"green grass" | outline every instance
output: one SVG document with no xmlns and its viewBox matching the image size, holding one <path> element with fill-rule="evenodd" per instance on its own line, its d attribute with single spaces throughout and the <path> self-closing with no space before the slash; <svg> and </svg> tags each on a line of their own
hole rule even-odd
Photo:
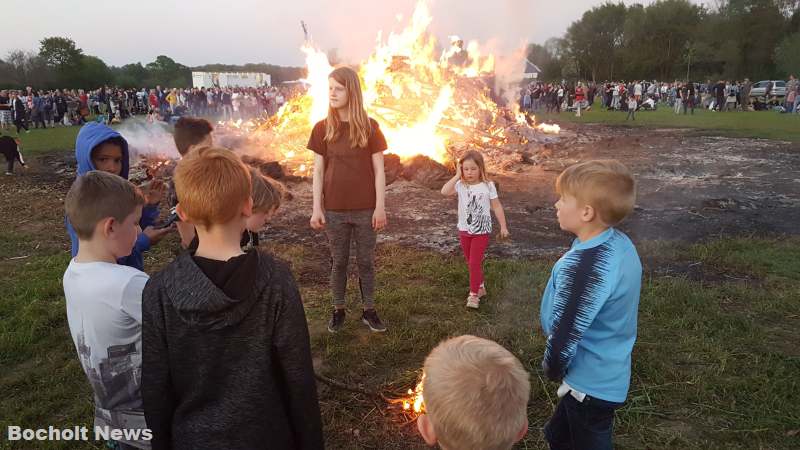
<svg viewBox="0 0 800 450">
<path fill-rule="evenodd" d="M 537 121 L 552 121 L 582 123 L 600 123 L 610 125 L 620 125 L 641 127 L 692 128 L 731 136 L 754 137 L 800 142 L 800 115 L 782 114 L 767 111 L 719 113 L 699 109 L 695 111 L 695 115 L 675 115 L 669 107 L 661 107 L 656 111 L 642 111 L 636 114 L 636 121 L 625 121 L 627 113 L 597 109 L 582 113 L 582 118 L 575 117 L 574 113 L 548 114 L 537 114 Z M 75 139 L 80 127 L 57 127 L 44 130 L 31 129 L 31 133 L 23 132 L 20 136 L 23 146 L 23 155 L 30 156 L 56 150 L 74 149 Z M 10 131 L 11 136 L 16 136 L 16 131 Z"/>
<path fill-rule="evenodd" d="M 800 114 L 781 114 L 769 111 L 727 112 L 714 112 L 702 109 L 696 110 L 694 115 L 677 115 L 668 107 L 660 107 L 655 111 L 637 111 L 635 121 L 626 121 L 627 112 L 604 110 L 595 106 L 593 110 L 583 112 L 580 118 L 573 113 L 563 112 L 559 114 L 537 114 L 537 121 L 563 121 L 577 123 L 598 123 L 610 125 L 620 125 L 640 127 L 691 128 L 737 137 L 753 137 L 800 142 Z"/>
<path fill-rule="evenodd" d="M 679 274 L 663 275 L 654 267 L 646 267 L 640 307 L 639 336 L 634 352 L 632 385 L 628 402 L 617 414 L 615 433 L 618 449 L 665 448 L 788 449 L 797 447 L 797 437 L 790 434 L 800 428 L 800 352 L 796 347 L 800 314 L 800 238 L 741 238 L 710 241 L 695 245 L 649 243 L 639 246 L 643 259 L 679 267 L 699 264 L 713 277 L 694 279 Z M 378 302 L 389 331 L 381 335 L 370 334 L 358 321 L 355 288 L 349 294 L 350 310 L 344 331 L 333 336 L 324 331 L 329 312 L 325 250 L 297 245 L 271 245 L 273 251 L 290 262 L 303 294 L 318 371 L 332 378 L 373 391 L 401 392 L 415 384 L 426 354 L 444 337 L 468 333 L 492 338 L 516 354 L 531 373 L 530 433 L 517 448 L 545 448 L 540 429 L 553 410 L 556 384 L 543 381 L 539 366 L 545 342 L 538 328 L 538 302 L 554 258 L 515 260 L 489 259 L 485 265 L 490 295 L 478 312 L 464 309 L 467 272 L 461 258 L 388 245 L 379 246 Z M 32 255 L 25 259 L 0 261 L 0 291 L 0 393 L 0 430 L 11 424 L 31 427 L 89 425 L 92 416 L 91 395 L 68 334 L 60 278 L 69 258 L 57 247 L 34 248 L 33 236 L 0 233 L 0 253 L 11 256 Z M 328 448 L 425 449 L 412 423 L 380 401 L 320 384 L 319 389 Z M 92 444 L 52 443 L 35 448 L 100 448 Z M 165 262 L 171 255 L 166 249 L 148 261 L 150 270 Z M 12 445 L 0 440 L 2 449 Z"/>
<path fill-rule="evenodd" d="M 31 129 L 29 134 L 23 130 L 18 136 L 15 129 L 11 131 L 4 131 L 3 134 L 7 134 L 19 138 L 22 144 L 22 152 L 25 157 L 28 157 L 52 151 L 65 150 L 74 150 L 76 137 L 81 127 L 75 126 L 66 127 L 60 126 L 46 129 Z"/>
</svg>

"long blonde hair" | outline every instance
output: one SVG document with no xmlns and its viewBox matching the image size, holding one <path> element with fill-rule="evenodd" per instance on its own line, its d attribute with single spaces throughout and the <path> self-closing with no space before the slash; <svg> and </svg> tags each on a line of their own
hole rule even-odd
<svg viewBox="0 0 800 450">
<path fill-rule="evenodd" d="M 351 147 L 356 148 L 366 148 L 371 131 L 371 124 L 364 108 L 361 87 L 358 75 L 352 68 L 345 66 L 340 66 L 330 73 L 329 77 L 341 84 L 346 88 L 348 101 L 347 106 L 349 113 L 349 134 Z M 334 142 L 339 139 L 340 135 L 339 126 L 341 122 L 334 108 L 329 106 L 328 115 L 326 121 L 326 132 L 324 140 L 327 142 Z"/>
</svg>

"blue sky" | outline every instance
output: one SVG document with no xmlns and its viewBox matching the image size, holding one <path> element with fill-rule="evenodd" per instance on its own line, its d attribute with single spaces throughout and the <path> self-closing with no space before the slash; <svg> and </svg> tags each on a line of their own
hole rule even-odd
<svg viewBox="0 0 800 450">
<path fill-rule="evenodd" d="M 237 64 L 252 62 L 265 62 L 283 65 L 303 65 L 303 57 L 299 50 L 303 40 L 300 20 L 307 22 L 317 45 L 324 50 L 335 48 L 348 62 L 358 62 L 370 53 L 378 32 L 399 29 L 397 15 L 402 14 L 404 25 L 418 0 L 291 0 L 278 2 L 273 0 L 152 0 L 83 2 L 78 0 L 1 0 L 0 59 L 14 49 L 38 51 L 38 41 L 45 36 L 64 36 L 73 39 L 86 53 L 98 56 L 109 64 L 120 65 L 131 62 L 151 62 L 158 54 L 165 54 L 189 66 L 215 62 Z M 508 52 L 526 42 L 544 42 L 547 38 L 562 35 L 569 24 L 590 7 L 601 4 L 604 0 L 428 0 L 433 18 L 431 30 L 440 40 L 457 33 L 464 39 L 490 43 L 497 52 Z"/>
</svg>

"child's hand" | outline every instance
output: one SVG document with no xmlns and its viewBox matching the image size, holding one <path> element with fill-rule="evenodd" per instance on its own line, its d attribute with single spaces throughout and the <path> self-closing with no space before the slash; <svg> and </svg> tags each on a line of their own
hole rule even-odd
<svg viewBox="0 0 800 450">
<path fill-rule="evenodd" d="M 149 185 L 145 191 L 145 197 L 147 205 L 156 205 L 160 203 L 164 196 L 166 190 L 166 186 L 163 181 L 155 179 L 149 183 Z"/>
<path fill-rule="evenodd" d="M 373 215 L 372 220 L 372 224 L 373 228 L 376 232 L 382 230 L 387 225 L 387 221 L 386 214 L 384 209 L 378 209 L 376 208 Z"/>
<path fill-rule="evenodd" d="M 510 234 L 507 228 L 501 228 L 499 235 L 499 239 L 502 240 L 508 239 L 510 236 Z"/>
<path fill-rule="evenodd" d="M 326 222 L 324 212 L 320 210 L 320 211 L 315 210 L 312 214 L 310 221 L 310 226 L 315 230 L 321 230 L 325 228 Z"/>
<path fill-rule="evenodd" d="M 173 224 L 168 227 L 157 229 L 151 226 L 148 227 L 143 230 L 143 234 L 144 234 L 148 237 L 150 241 L 150 246 L 155 245 L 165 236 L 171 232 L 175 230 L 175 225 Z"/>
</svg>

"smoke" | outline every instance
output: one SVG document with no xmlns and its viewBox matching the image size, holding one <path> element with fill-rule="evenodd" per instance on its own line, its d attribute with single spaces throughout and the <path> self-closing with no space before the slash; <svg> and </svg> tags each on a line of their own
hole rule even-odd
<svg viewBox="0 0 800 450">
<path fill-rule="evenodd" d="M 503 53 L 492 49 L 497 45 L 497 40 L 492 40 L 487 44 L 485 52 L 482 47 L 482 54 L 493 54 L 495 57 L 495 78 L 494 91 L 498 98 L 503 98 L 505 105 L 514 105 L 518 101 L 521 86 L 520 85 L 525 66 L 525 60 L 527 49 L 527 44 L 521 41 L 513 51 Z"/>
<path fill-rule="evenodd" d="M 153 157 L 175 159 L 179 159 L 180 155 L 176 148 L 170 126 L 162 122 L 150 123 L 143 119 L 139 118 L 132 118 L 125 121 L 117 130 L 127 141 L 129 145 L 129 149 L 132 159 L 136 159 L 142 157 Z"/>
</svg>

